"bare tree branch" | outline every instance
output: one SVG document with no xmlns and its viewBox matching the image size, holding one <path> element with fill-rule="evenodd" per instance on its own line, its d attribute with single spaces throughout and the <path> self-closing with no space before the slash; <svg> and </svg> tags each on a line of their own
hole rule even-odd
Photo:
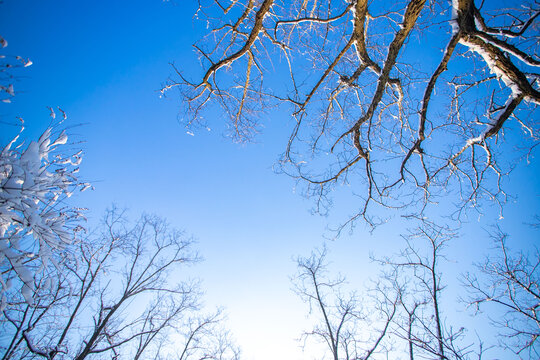
<svg viewBox="0 0 540 360">
<path fill-rule="evenodd" d="M 502 206 L 507 197 L 500 184 L 513 167 L 501 165 L 500 158 L 511 157 L 513 139 L 520 139 L 522 147 L 534 150 L 539 140 L 538 106 L 540 102 L 538 37 L 537 32 L 540 9 L 537 1 L 525 0 L 521 5 L 500 10 L 488 2 L 471 0 L 439 1 L 409 0 L 401 2 L 333 1 L 308 0 L 289 4 L 247 1 L 221 3 L 208 0 L 203 10 L 210 26 L 204 46 L 197 46 L 203 59 L 201 81 L 187 81 L 186 73 L 177 69 L 177 80 L 171 79 L 162 90 L 178 88 L 186 103 L 186 125 L 191 126 L 201 121 L 204 107 L 215 105 L 224 109 L 235 140 L 249 140 L 257 130 L 265 107 L 283 106 L 292 113 L 293 125 L 280 163 L 282 171 L 300 181 L 306 194 L 315 198 L 315 210 L 324 213 L 330 205 L 333 188 L 344 184 L 351 185 L 351 193 L 362 198 L 361 204 L 345 224 L 362 219 L 374 227 L 377 223 L 372 210 L 381 207 L 418 215 L 424 214 L 435 203 L 441 188 L 450 188 L 458 194 L 456 216 L 461 217 L 472 204 L 476 212 L 486 200 Z M 240 17 L 233 18 L 229 11 L 233 5 Z M 521 126 L 527 129 L 528 136 L 515 130 Z M 435 67 L 425 59 L 437 57 Z M 505 132 L 516 136 L 503 138 Z"/>
</svg>

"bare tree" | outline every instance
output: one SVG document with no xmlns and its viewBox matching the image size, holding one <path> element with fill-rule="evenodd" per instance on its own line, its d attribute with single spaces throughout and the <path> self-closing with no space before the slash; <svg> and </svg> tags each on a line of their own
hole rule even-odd
<svg viewBox="0 0 540 360">
<path fill-rule="evenodd" d="M 326 258 L 326 249 L 318 252 L 313 252 L 309 258 L 299 258 L 297 262 L 299 271 L 295 281 L 295 289 L 298 294 L 310 307 L 310 314 L 317 319 L 314 329 L 303 334 L 305 342 L 311 339 L 317 342 L 325 344 L 333 360 L 365 360 L 373 358 L 377 353 L 385 353 L 389 350 L 384 341 L 389 333 L 389 328 L 396 313 L 399 302 L 399 297 L 395 291 L 389 292 L 378 286 L 377 296 L 370 299 L 363 299 L 354 292 L 343 294 L 343 286 L 346 280 L 341 277 L 333 280 L 328 278 Z"/>
<path fill-rule="evenodd" d="M 228 338 L 217 334 L 221 312 L 205 316 L 201 310 L 201 293 L 197 282 L 181 279 L 182 267 L 198 261 L 198 255 L 192 251 L 193 240 L 177 230 L 169 229 L 164 220 L 150 216 L 144 216 L 131 228 L 120 211 L 113 210 L 107 213 L 102 232 L 79 244 L 79 250 L 76 256 L 67 257 L 62 264 L 62 277 L 53 284 L 36 284 L 39 293 L 33 306 L 21 301 L 19 306 L 3 310 L 6 320 L 2 322 L 2 359 L 62 358 L 79 359 L 94 358 L 137 359 L 142 358 L 171 359 L 175 358 L 183 360 L 209 358 L 200 356 L 201 351 L 210 351 L 209 345 L 221 344 L 224 355 L 221 359 L 237 359 L 237 351 L 231 344 Z M 201 338 L 205 338 L 204 347 L 200 346 Z"/>
<path fill-rule="evenodd" d="M 446 226 L 438 225 L 425 219 L 419 219 L 420 224 L 412 231 L 405 236 L 406 248 L 396 257 L 386 257 L 377 261 L 386 268 L 387 277 L 395 279 L 394 288 L 399 290 L 400 316 L 396 316 L 394 335 L 407 342 L 407 352 L 411 360 L 416 358 L 457 359 L 481 358 L 484 351 L 482 341 L 478 342 L 479 350 L 473 350 L 474 341 L 467 337 L 467 329 L 460 327 L 457 331 L 445 322 L 443 309 L 448 308 L 445 304 L 452 301 L 444 293 L 444 287 L 442 279 L 441 264 L 445 259 L 444 249 L 449 241 L 457 236 L 454 231 Z"/>
<path fill-rule="evenodd" d="M 467 300 L 477 311 L 487 310 L 492 323 L 499 329 L 500 341 L 501 345 L 519 355 L 535 358 L 540 357 L 540 346 L 538 340 L 540 336 L 540 269 L 540 253 L 537 248 L 535 252 L 528 253 L 511 251 L 507 245 L 508 235 L 498 230 L 493 236 L 496 246 L 496 254 L 487 257 L 484 263 L 477 265 L 478 272 L 465 274 L 464 281 L 470 295 Z"/>
<path fill-rule="evenodd" d="M 494 307 L 492 323 L 501 329 L 501 341 L 498 346 L 494 337 L 482 339 L 478 334 L 486 331 L 486 323 L 478 328 L 456 323 L 453 319 L 459 305 L 459 296 L 445 291 L 446 248 L 457 236 L 455 230 L 423 218 L 418 220 L 416 227 L 403 236 L 406 245 L 398 254 L 372 259 L 381 266 L 382 272 L 372 286 L 347 292 L 344 289 L 355 289 L 341 276 L 334 278 L 329 274 L 326 249 L 312 253 L 310 257 L 297 259 L 299 271 L 294 281 L 296 293 L 310 306 L 310 312 L 315 324 L 313 329 L 303 334 L 304 346 L 308 346 L 310 340 L 324 345 L 327 351 L 322 358 L 330 357 L 334 360 L 406 358 L 411 359 L 466 360 L 481 359 L 503 349 L 516 353 L 522 358 L 538 358 L 537 338 L 539 333 L 538 318 L 538 280 L 537 271 L 540 261 L 538 255 L 528 256 L 522 253 L 511 257 L 502 237 L 497 238 L 502 256 L 497 258 L 490 257 L 479 268 L 481 272 L 477 275 L 467 274 L 464 291 L 469 290 L 471 297 L 469 301 L 476 309 Z"/>
<path fill-rule="evenodd" d="M 227 123 L 235 140 L 249 140 L 259 129 L 264 109 L 284 105 L 295 121 L 282 158 L 282 170 L 306 184 L 306 193 L 316 197 L 316 211 L 326 211 L 329 194 L 336 184 L 350 183 L 354 192 L 363 198 L 363 205 L 351 216 L 350 222 L 363 217 L 371 226 L 379 222 L 370 210 L 376 206 L 403 209 L 418 214 L 447 191 L 456 191 L 459 199 L 456 216 L 472 204 L 476 210 L 483 199 L 502 204 L 507 196 L 499 184 L 512 167 L 512 143 L 522 146 L 518 156 L 527 155 L 538 143 L 539 65 L 538 19 L 540 6 L 537 0 L 525 0 L 510 5 L 506 2 L 465 0 L 414 0 L 369 2 L 365 0 L 319 1 L 313 0 L 285 2 L 270 0 L 201 0 L 196 17 L 206 20 L 209 35 L 194 46 L 202 60 L 202 72 L 197 76 L 175 67 L 176 74 L 162 89 L 163 93 L 178 87 L 186 108 L 186 126 L 192 126 L 201 122 L 206 106 L 219 106 L 228 117 Z"/>
</svg>

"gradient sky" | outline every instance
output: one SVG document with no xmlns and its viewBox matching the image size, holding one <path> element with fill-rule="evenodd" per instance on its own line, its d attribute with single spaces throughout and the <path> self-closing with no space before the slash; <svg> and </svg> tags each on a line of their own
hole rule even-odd
<svg viewBox="0 0 540 360">
<path fill-rule="evenodd" d="M 172 72 L 169 63 L 173 61 L 186 70 L 199 65 L 191 46 L 205 31 L 204 24 L 195 22 L 196 0 L 162 2 L 158 0 L 60 1 L 5 0 L 0 6 L 0 33 L 9 43 L 5 53 L 31 58 L 34 65 L 18 72 L 13 103 L 0 105 L 2 145 L 18 130 L 12 125 L 16 116 L 24 118 L 27 129 L 25 138 L 36 138 L 49 123 L 47 106 L 60 106 L 68 115 L 71 140 L 79 142 L 85 153 L 80 176 L 94 185 L 95 190 L 76 196 L 72 202 L 88 208 L 88 226 L 95 225 L 105 209 L 113 203 L 128 208 L 134 217 L 144 211 L 166 217 L 176 227 L 184 228 L 198 239 L 198 247 L 206 262 L 189 271 L 203 279 L 208 307 L 224 306 L 228 314 L 228 325 L 248 360 L 310 358 L 294 342 L 305 328 L 308 309 L 292 292 L 289 277 L 295 274 L 294 257 L 307 254 L 323 242 L 326 229 L 344 219 L 347 214 L 336 207 L 327 218 L 310 215 L 311 202 L 294 193 L 294 180 L 275 173 L 272 168 L 284 148 L 291 122 L 285 113 L 268 114 L 262 135 L 252 144 L 238 145 L 225 138 L 221 121 L 211 122 L 211 130 L 188 135 L 178 119 L 179 97 L 160 98 L 158 90 Z M 369 262 L 369 253 L 384 254 L 396 252 L 400 222 L 394 221 L 392 226 L 383 226 L 372 234 L 360 224 L 352 235 L 346 234 L 329 245 L 332 268 L 346 274 L 359 289 L 367 277 L 377 272 Z M 527 246 L 538 242 L 520 224 L 539 212 L 539 163 L 533 160 L 530 165 L 518 167 L 507 187 L 519 201 L 508 205 L 501 226 L 515 236 L 516 246 Z M 496 221 L 496 212 L 487 207 L 485 217 L 466 223 L 449 256 L 452 261 L 449 277 L 466 267 L 489 243 L 485 229 Z"/>
</svg>

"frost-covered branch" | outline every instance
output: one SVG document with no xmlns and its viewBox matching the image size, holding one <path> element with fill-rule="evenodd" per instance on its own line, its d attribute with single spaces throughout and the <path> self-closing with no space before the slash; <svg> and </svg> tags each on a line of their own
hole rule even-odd
<svg viewBox="0 0 540 360">
<path fill-rule="evenodd" d="M 31 66 L 33 62 L 29 59 L 26 59 L 20 56 L 15 56 L 7 54 L 0 54 L 0 102 L 6 103 L 10 103 L 15 94 L 15 88 L 14 83 L 16 79 L 14 72 L 16 69 Z M 0 37 L 0 49 L 3 53 L 8 45 L 8 41 L 1 36 Z"/>
<path fill-rule="evenodd" d="M 27 303 L 32 304 L 35 290 L 34 276 L 50 265 L 56 265 L 57 256 L 74 240 L 74 233 L 80 229 L 77 223 L 82 216 L 81 209 L 71 207 L 64 201 L 78 189 L 85 190 L 90 185 L 79 182 L 77 177 L 78 167 L 82 159 L 82 152 L 66 153 L 63 149 L 67 145 L 68 137 L 65 131 L 58 131 L 59 123 L 46 129 L 37 141 L 32 141 L 26 144 L 21 141 L 23 130 L 1 149 L 0 156 L 0 266 L 2 274 L 0 281 L 3 311 L 7 303 L 6 293 L 13 283 L 22 282 L 22 293 Z"/>
<path fill-rule="evenodd" d="M 360 204 L 346 224 L 362 219 L 372 226 L 380 221 L 373 216 L 377 208 L 397 209 L 407 213 L 422 214 L 433 204 L 441 189 L 455 189 L 459 199 L 457 214 L 470 207 L 480 212 L 482 201 L 493 201 L 502 205 L 507 197 L 499 185 L 511 168 L 502 168 L 499 158 L 511 156 L 512 140 L 534 150 L 539 138 L 538 106 L 540 102 L 538 24 L 540 9 L 537 1 L 526 0 L 519 6 L 498 9 L 492 2 L 464 0 L 426 2 L 419 0 L 372 2 L 364 0 L 345 1 L 311 0 L 281 4 L 264 1 L 202 1 L 197 15 L 207 20 L 208 36 L 196 46 L 202 65 L 199 76 L 175 67 L 176 74 L 163 89 L 177 88 L 186 104 L 185 121 L 187 127 L 205 123 L 203 110 L 214 106 L 222 109 L 235 140 L 250 140 L 265 119 L 264 109 L 281 106 L 291 114 L 290 131 L 285 137 L 280 170 L 301 182 L 305 195 L 315 198 L 315 211 L 325 213 L 331 203 L 333 190 L 340 185 L 350 186 L 351 194 L 361 198 Z M 510 140 L 498 135 L 511 132 Z M 525 127 L 528 135 L 516 130 Z"/>
</svg>

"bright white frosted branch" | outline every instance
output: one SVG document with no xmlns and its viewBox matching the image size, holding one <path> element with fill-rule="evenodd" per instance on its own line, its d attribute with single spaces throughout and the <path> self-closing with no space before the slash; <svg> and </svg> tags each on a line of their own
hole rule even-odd
<svg viewBox="0 0 540 360">
<path fill-rule="evenodd" d="M 3 274 L 0 282 L 3 307 L 6 303 L 5 292 L 11 279 L 16 278 L 22 281 L 22 292 L 26 301 L 31 304 L 33 300 L 34 282 L 34 275 L 54 260 L 55 253 L 61 251 L 73 241 L 75 227 L 73 221 L 81 215 L 80 210 L 65 207 L 62 203 L 64 199 L 70 197 L 77 187 L 87 187 L 87 184 L 79 183 L 76 175 L 81 158 L 81 151 L 69 156 L 61 153 L 58 148 L 67 143 L 68 138 L 64 130 L 54 136 L 54 127 L 48 127 L 37 141 L 32 141 L 24 149 L 24 143 L 19 141 L 20 134 L 5 146 L 0 153 L 0 264 Z"/>
</svg>

